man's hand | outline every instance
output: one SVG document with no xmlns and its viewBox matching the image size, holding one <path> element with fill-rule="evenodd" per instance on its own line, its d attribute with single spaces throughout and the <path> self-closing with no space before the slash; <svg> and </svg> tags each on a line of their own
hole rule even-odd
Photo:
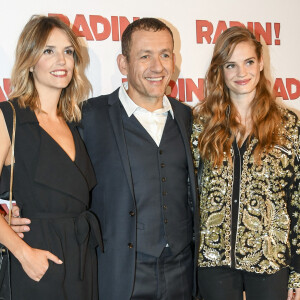
<svg viewBox="0 0 300 300">
<path fill-rule="evenodd" d="M 30 231 L 30 227 L 28 226 L 31 222 L 30 219 L 24 218 L 20 218 L 20 210 L 18 206 L 14 206 L 12 209 L 11 227 L 22 239 L 24 236 L 24 234 L 22 233 Z M 8 216 L 6 216 L 6 220 L 8 223 Z"/>
</svg>

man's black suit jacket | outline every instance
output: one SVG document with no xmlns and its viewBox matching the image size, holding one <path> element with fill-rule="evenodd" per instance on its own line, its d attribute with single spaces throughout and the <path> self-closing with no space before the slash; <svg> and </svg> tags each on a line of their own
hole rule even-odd
<svg viewBox="0 0 300 300">
<path fill-rule="evenodd" d="M 122 123 L 121 112 L 121 103 L 118 96 L 119 88 L 111 94 L 90 99 L 83 105 L 83 115 L 81 132 L 96 174 L 97 184 L 93 191 L 91 207 L 100 219 L 104 246 L 104 253 L 98 252 L 98 262 L 99 300 L 126 300 L 130 298 L 133 289 L 135 273 L 136 241 L 136 215 L 131 214 L 135 209 L 135 198 Z M 190 146 L 190 138 L 192 117 L 190 108 L 174 99 L 169 98 L 174 112 L 174 117 L 180 129 L 187 155 L 190 189 L 190 206 L 194 213 L 194 221 L 196 248 L 198 243 L 198 209 L 196 191 L 194 170 Z M 197 260 L 197 255 L 195 255 L 195 267 Z"/>
</svg>

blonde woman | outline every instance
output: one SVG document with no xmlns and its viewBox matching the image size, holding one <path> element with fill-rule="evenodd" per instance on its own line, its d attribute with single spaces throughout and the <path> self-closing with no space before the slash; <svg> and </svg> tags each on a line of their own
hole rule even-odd
<svg viewBox="0 0 300 300">
<path fill-rule="evenodd" d="M 81 118 L 79 104 L 87 96 L 85 86 L 79 70 L 83 63 L 80 46 L 74 33 L 60 20 L 52 17 L 34 16 L 26 25 L 21 34 L 16 48 L 16 59 L 11 78 L 12 91 L 10 98 L 16 112 L 17 123 L 16 128 L 15 161 L 13 193 L 21 212 L 22 217 L 31 219 L 30 231 L 24 234 L 23 241 L 6 223 L 4 218 L 0 217 L 0 243 L 4 244 L 11 252 L 12 300 L 59 299 L 97 299 L 97 263 L 95 247 L 101 240 L 97 219 L 89 211 L 89 192 L 95 184 L 95 178 L 91 164 L 76 128 L 76 124 Z M 1 180 L 8 182 L 11 155 L 12 109 L 9 103 L 3 102 L 0 106 L 0 162 Z"/>
</svg>

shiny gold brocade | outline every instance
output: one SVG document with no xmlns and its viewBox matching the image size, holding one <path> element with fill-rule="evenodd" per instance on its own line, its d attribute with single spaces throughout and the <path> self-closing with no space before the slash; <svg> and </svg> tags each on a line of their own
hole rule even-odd
<svg viewBox="0 0 300 300">
<path fill-rule="evenodd" d="M 239 209 L 238 216 L 235 249 L 231 249 L 231 213 L 233 186 L 233 166 L 224 158 L 223 165 L 219 168 L 214 168 L 208 160 L 203 162 L 202 182 L 199 187 L 200 203 L 200 243 L 198 264 L 202 267 L 221 266 L 232 266 L 236 268 L 251 272 L 272 274 L 283 268 L 288 266 L 293 270 L 293 260 L 300 261 L 300 204 L 299 189 L 300 177 L 299 162 L 300 152 L 299 147 L 300 122 L 294 114 L 287 110 L 283 110 L 286 123 L 281 135 L 284 136 L 285 142 L 283 146 L 274 146 L 268 154 L 262 152 L 261 157 L 262 164 L 254 164 L 253 152 L 257 141 L 254 137 L 250 142 L 243 156 L 243 163 L 241 169 Z M 198 145 L 198 138 L 202 128 L 202 123 L 193 124 L 193 130 L 191 142 L 197 171 L 200 159 Z M 300 274 L 293 271 L 290 276 L 290 287 L 300 287 Z M 234 263 L 230 260 L 234 256 Z"/>
</svg>

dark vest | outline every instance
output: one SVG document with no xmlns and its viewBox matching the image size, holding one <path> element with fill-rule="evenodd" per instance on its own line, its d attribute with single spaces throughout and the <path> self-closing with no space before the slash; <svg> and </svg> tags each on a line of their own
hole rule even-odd
<svg viewBox="0 0 300 300">
<path fill-rule="evenodd" d="M 192 216 L 188 202 L 187 181 L 188 175 L 186 153 L 183 142 L 182 137 L 177 124 L 169 113 L 168 116 L 159 148 L 148 133 L 133 115 L 129 118 L 122 107 L 122 116 L 126 141 L 132 176 L 136 204 L 137 222 L 137 251 L 157 257 L 159 257 L 164 247 L 168 244 L 174 254 L 178 253 L 192 241 Z"/>
</svg>

